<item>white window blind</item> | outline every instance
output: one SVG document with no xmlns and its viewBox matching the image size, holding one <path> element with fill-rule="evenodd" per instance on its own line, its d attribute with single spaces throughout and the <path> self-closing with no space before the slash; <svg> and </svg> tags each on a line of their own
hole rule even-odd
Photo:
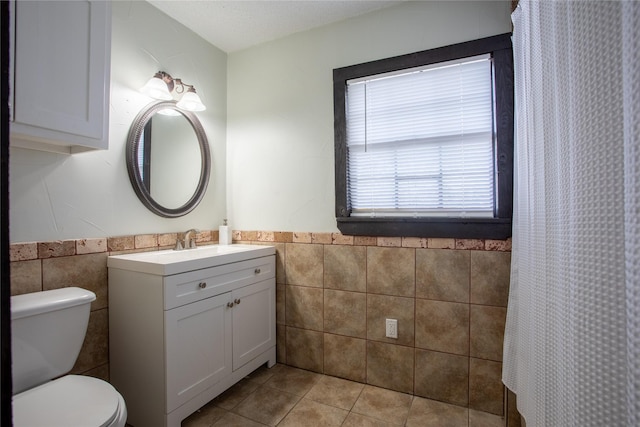
<svg viewBox="0 0 640 427">
<path fill-rule="evenodd" d="M 387 217 L 392 216 L 415 217 L 436 216 L 459 217 L 494 217 L 494 137 L 492 69 L 490 55 L 484 55 L 413 69 L 347 81 L 347 98 L 348 196 L 353 216 Z"/>
</svg>

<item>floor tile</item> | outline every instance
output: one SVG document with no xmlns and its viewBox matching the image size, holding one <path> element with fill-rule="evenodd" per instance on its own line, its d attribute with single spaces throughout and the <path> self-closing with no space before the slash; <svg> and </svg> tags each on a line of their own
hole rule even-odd
<svg viewBox="0 0 640 427">
<path fill-rule="evenodd" d="M 259 387 L 259 383 L 248 378 L 245 378 L 233 386 L 216 398 L 213 402 L 215 405 L 227 410 L 231 410 L 254 391 Z"/>
<path fill-rule="evenodd" d="M 351 412 L 348 416 L 345 421 L 342 425 L 342 427 L 390 427 L 393 425 L 384 421 Z"/>
<path fill-rule="evenodd" d="M 348 411 L 330 406 L 321 403 L 306 399 L 302 399 L 289 413 L 278 426 L 279 427 L 321 426 L 326 427 L 340 427 L 348 414 Z"/>
<path fill-rule="evenodd" d="M 364 384 L 329 376 L 323 376 L 312 388 L 305 396 L 305 398 L 328 405 L 347 410 L 351 410 L 364 388 Z"/>
<path fill-rule="evenodd" d="M 184 427 L 208 427 L 225 415 L 228 412 L 224 409 L 216 406 L 212 402 L 210 402 L 198 410 L 182 421 L 181 426 Z"/>
<path fill-rule="evenodd" d="M 247 376 L 246 378 L 258 383 L 263 384 L 271 378 L 279 369 L 283 367 L 283 365 L 276 365 L 272 368 L 268 368 L 264 365 L 263 365 L 257 369 Z"/>
<path fill-rule="evenodd" d="M 503 417 L 496 415 L 480 411 L 469 409 L 469 427 L 505 427 L 505 421 Z"/>
<path fill-rule="evenodd" d="M 257 389 L 237 406 L 233 410 L 234 413 L 250 419 L 267 425 L 274 426 L 283 419 L 298 401 L 300 397 L 286 392 L 277 390 L 263 385 Z"/>
<path fill-rule="evenodd" d="M 411 395 L 367 385 L 364 389 L 353 408 L 352 412 L 368 416 L 385 421 L 394 425 L 403 425 L 407 417 L 413 398 Z"/>
<path fill-rule="evenodd" d="M 263 427 L 266 425 L 251 420 L 238 415 L 233 413 L 228 413 L 224 416 L 214 424 L 210 427 Z"/>
<path fill-rule="evenodd" d="M 265 386 L 287 392 L 299 396 L 306 394 L 323 375 L 296 368 L 286 366 L 282 366 L 265 384 Z"/>
<path fill-rule="evenodd" d="M 412 404 L 406 424 L 407 427 L 467 427 L 469 417 L 467 408 L 423 398 L 415 397 Z"/>
</svg>

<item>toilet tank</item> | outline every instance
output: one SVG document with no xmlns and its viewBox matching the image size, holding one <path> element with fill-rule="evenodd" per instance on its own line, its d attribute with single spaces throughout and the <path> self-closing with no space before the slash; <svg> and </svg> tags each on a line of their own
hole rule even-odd
<svg viewBox="0 0 640 427">
<path fill-rule="evenodd" d="M 12 356 L 13 393 L 16 394 L 67 373 L 72 369 L 84 341 L 88 323 L 91 303 L 97 298 L 93 292 L 75 287 L 64 288 L 15 296 L 11 297 Z"/>
</svg>

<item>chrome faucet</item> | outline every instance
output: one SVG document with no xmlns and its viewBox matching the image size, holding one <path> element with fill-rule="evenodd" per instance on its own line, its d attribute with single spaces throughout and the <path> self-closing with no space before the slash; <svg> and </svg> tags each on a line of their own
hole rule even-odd
<svg viewBox="0 0 640 427">
<path fill-rule="evenodd" d="M 179 250 L 196 248 L 196 238 L 195 234 L 200 231 L 196 229 L 190 229 L 184 233 L 184 240 L 182 243 L 178 237 L 176 240 L 176 245 L 174 250 Z"/>
</svg>

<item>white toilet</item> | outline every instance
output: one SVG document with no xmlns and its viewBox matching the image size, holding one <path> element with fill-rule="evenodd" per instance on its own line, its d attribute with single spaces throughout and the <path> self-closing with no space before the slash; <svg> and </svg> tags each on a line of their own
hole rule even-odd
<svg viewBox="0 0 640 427">
<path fill-rule="evenodd" d="M 54 290 L 21 295 L 11 297 L 13 398 L 13 426 L 18 427 L 122 427 L 126 424 L 127 413 L 124 399 L 109 383 L 92 377 L 75 375 L 64 375 L 72 369 L 82 346 L 87 329 L 91 302 L 96 299 L 95 293 L 79 288 L 63 288 Z"/>
</svg>

